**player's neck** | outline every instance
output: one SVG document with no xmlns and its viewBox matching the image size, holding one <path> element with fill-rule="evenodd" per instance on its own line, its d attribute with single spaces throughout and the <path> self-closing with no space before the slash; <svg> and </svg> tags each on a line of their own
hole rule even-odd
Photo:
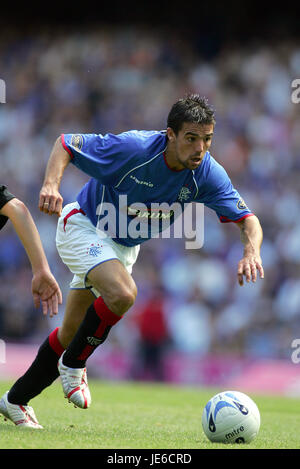
<svg viewBox="0 0 300 469">
<path fill-rule="evenodd" d="M 169 168 L 170 169 L 174 171 L 180 171 L 186 168 L 178 161 L 176 154 L 176 150 L 172 148 L 172 145 L 168 141 L 167 147 L 164 153 L 165 161 L 167 165 Z"/>
</svg>

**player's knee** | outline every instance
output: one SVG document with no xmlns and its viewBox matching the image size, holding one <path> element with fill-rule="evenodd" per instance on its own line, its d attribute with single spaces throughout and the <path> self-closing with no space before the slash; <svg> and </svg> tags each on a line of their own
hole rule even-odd
<svg viewBox="0 0 300 469">
<path fill-rule="evenodd" d="M 135 286 L 131 288 L 123 286 L 119 288 L 117 292 L 110 298 L 106 302 L 108 307 L 115 313 L 121 315 L 125 313 L 134 303 L 137 295 L 137 290 Z"/>
</svg>

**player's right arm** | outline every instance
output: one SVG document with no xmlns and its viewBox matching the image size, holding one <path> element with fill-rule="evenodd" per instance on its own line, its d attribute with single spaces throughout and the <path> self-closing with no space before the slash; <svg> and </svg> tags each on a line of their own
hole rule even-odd
<svg viewBox="0 0 300 469">
<path fill-rule="evenodd" d="M 114 185 L 133 167 L 137 166 L 141 161 L 141 157 L 146 151 L 143 145 L 144 143 L 142 137 L 135 131 L 129 131 L 118 135 L 110 134 L 103 135 L 99 134 L 63 134 L 56 140 L 49 159 L 42 188 L 40 192 L 39 205 L 39 209 L 43 212 L 51 215 L 56 214 L 60 216 L 62 209 L 63 199 L 59 191 L 61 180 L 64 172 L 67 166 L 70 162 L 79 169 L 91 177 L 96 179 L 105 185 Z"/>
<path fill-rule="evenodd" d="M 46 169 L 44 180 L 40 193 L 39 200 L 39 208 L 41 211 L 50 215 L 55 214 L 60 215 L 62 210 L 63 198 L 60 193 L 59 190 L 60 185 L 63 174 L 71 159 L 70 154 L 65 149 L 62 144 L 61 137 L 58 137 L 51 152 Z"/>
</svg>

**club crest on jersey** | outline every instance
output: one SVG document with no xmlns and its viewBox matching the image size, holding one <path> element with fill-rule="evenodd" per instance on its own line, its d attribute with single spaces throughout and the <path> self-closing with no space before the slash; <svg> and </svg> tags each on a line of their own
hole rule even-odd
<svg viewBox="0 0 300 469">
<path fill-rule="evenodd" d="M 181 202 L 188 200 L 190 197 L 191 192 L 189 188 L 185 186 L 183 186 L 180 191 L 178 196 L 178 200 Z"/>
<path fill-rule="evenodd" d="M 240 198 L 237 203 L 237 208 L 241 210 L 248 209 L 248 208 L 245 202 L 242 198 Z"/>
<path fill-rule="evenodd" d="M 73 134 L 71 140 L 71 145 L 76 149 L 80 151 L 83 145 L 83 139 L 82 135 L 78 134 Z"/>
</svg>

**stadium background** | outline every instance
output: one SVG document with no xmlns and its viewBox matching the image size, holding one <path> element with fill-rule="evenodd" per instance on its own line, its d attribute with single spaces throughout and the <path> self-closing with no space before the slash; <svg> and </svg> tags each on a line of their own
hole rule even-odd
<svg viewBox="0 0 300 469">
<path fill-rule="evenodd" d="M 238 8 L 202 6 L 198 14 L 193 8 L 179 14 L 181 6 L 170 9 L 162 4 L 159 11 L 141 6 L 129 11 L 123 6 L 96 19 L 95 11 L 77 13 L 75 8 L 38 17 L 24 17 L 21 11 L 1 18 L 0 43 L 0 78 L 6 82 L 6 103 L 0 105 L 0 141 L 1 181 L 30 208 L 39 230 L 50 265 L 62 289 L 65 301 L 71 276 L 59 258 L 55 246 L 56 219 L 38 213 L 37 204 L 45 168 L 54 140 L 63 132 L 90 133 L 116 133 L 131 129 L 165 129 L 167 114 L 173 102 L 188 92 L 196 92 L 206 96 L 216 109 L 217 123 L 211 153 L 226 169 L 249 206 L 261 220 L 264 232 L 262 255 L 265 271 L 265 280 L 239 288 L 236 281 L 236 266 L 242 252 L 238 229 L 230 224 L 222 225 L 211 211 L 205 209 L 205 240 L 203 248 L 197 252 L 185 250 L 183 240 L 152 240 L 144 244 L 133 273 L 139 292 L 136 304 L 112 332 L 109 339 L 90 359 L 89 376 L 112 379 L 155 379 L 178 383 L 221 386 L 228 385 L 260 391 L 300 394 L 300 365 L 292 362 L 292 341 L 300 337 L 300 225 L 299 218 L 300 186 L 300 106 L 291 101 L 291 82 L 300 76 L 300 45 L 297 27 L 297 11 L 274 12 L 274 7 L 267 9 L 267 17 L 248 5 Z M 6 363 L 0 364 L 0 378 L 15 378 L 30 363 L 40 342 L 62 320 L 63 305 L 57 318 L 43 318 L 41 312 L 34 310 L 30 292 L 31 272 L 25 253 L 11 226 L 7 224 L 1 232 L 0 251 L 0 337 L 6 343 Z M 64 176 L 61 190 L 65 203 L 72 202 L 87 177 L 70 165 Z"/>
</svg>

